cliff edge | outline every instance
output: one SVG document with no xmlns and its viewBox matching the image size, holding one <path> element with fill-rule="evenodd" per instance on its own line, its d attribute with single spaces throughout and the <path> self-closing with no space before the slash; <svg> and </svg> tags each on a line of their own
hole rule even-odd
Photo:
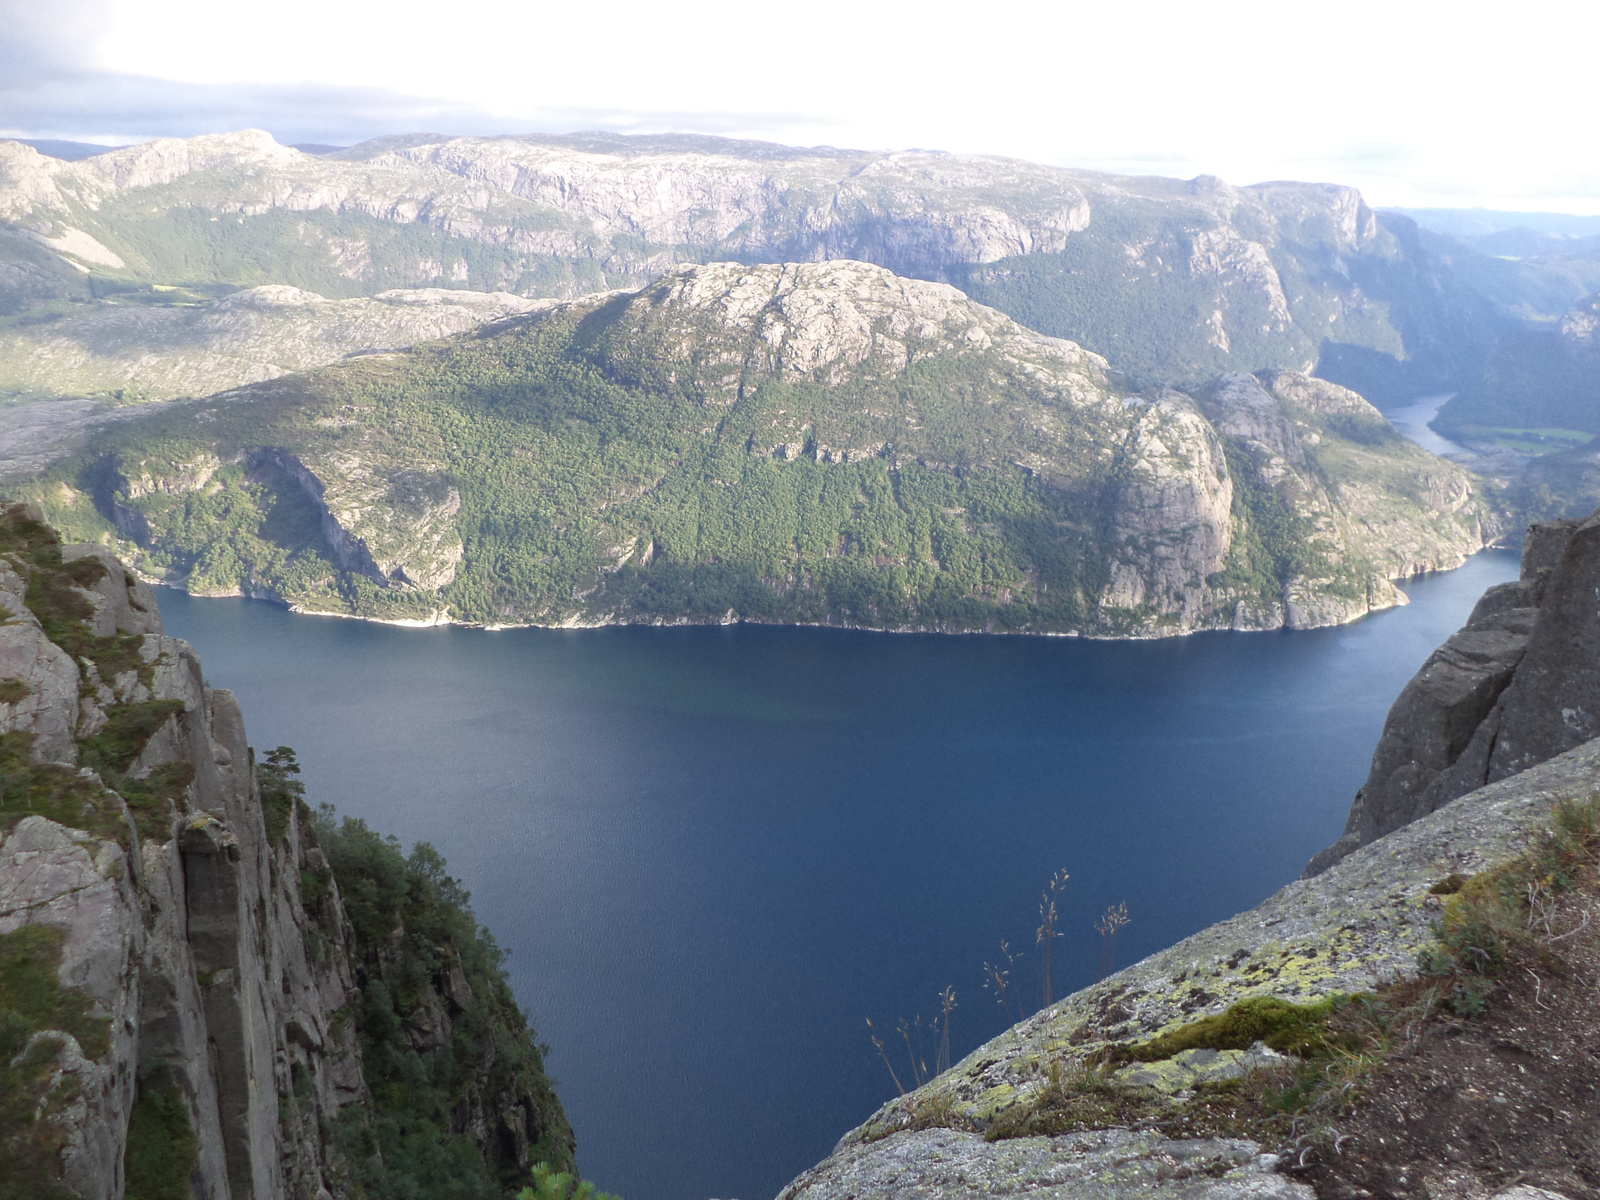
<svg viewBox="0 0 1600 1200">
<path fill-rule="evenodd" d="M 1587 724 L 1600 674 L 1594 607 L 1600 519 L 1535 527 L 1529 537 L 1520 581 L 1489 590 L 1464 630 L 1432 657 L 1395 706 L 1377 756 L 1366 802 L 1358 798 L 1349 842 L 1256 908 L 1210 927 L 1027 1018 L 923 1086 L 886 1104 L 780 1194 L 780 1200 L 864 1200 L 985 1196 L 1341 1200 L 1375 1196 L 1539 1200 L 1600 1196 L 1600 1099 L 1593 1088 L 1600 1001 L 1600 741 Z"/>
<path fill-rule="evenodd" d="M 211 1200 L 328 1200 L 410 1167 L 396 1160 L 412 1115 L 392 1093 L 397 1053 L 414 1050 L 424 1071 L 414 1090 L 449 1083 L 453 1108 L 431 1135 L 462 1174 L 513 1185 L 535 1158 L 570 1168 L 572 1135 L 490 945 L 478 943 L 464 895 L 429 849 L 405 859 L 359 824 L 315 817 L 301 798 L 292 753 L 279 749 L 258 765 L 233 694 L 207 685 L 193 647 L 165 635 L 154 595 L 102 546 L 62 544 L 36 511 L 15 505 L 0 512 L 0 1194 L 99 1199 L 178 1194 Z M 373 912 L 374 880 L 399 886 L 385 912 Z M 354 881 L 367 899 L 347 905 L 340 884 Z"/>
<path fill-rule="evenodd" d="M 1533 525 L 1526 537 L 1519 580 L 1489 589 L 1475 607 L 1465 626 L 1440 647 L 1407 685 L 1389 712 L 1367 781 L 1354 798 L 1343 837 L 1314 858 L 1306 871 L 1314 875 L 1351 852 L 1483 785 L 1504 779 L 1600 735 L 1600 615 L 1593 602 L 1600 584 L 1600 516 L 1580 521 L 1562 520 Z"/>
</svg>

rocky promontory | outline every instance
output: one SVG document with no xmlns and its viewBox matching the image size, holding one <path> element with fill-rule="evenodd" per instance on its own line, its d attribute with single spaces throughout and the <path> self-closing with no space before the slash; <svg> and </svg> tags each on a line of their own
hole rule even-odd
<svg viewBox="0 0 1600 1200">
<path fill-rule="evenodd" d="M 1600 620 L 1593 601 L 1600 583 L 1600 517 L 1580 521 L 1559 521 L 1533 525 L 1526 536 L 1520 580 L 1490 589 L 1477 604 L 1464 627 L 1435 652 L 1402 693 L 1389 713 L 1368 780 L 1355 797 L 1343 838 L 1317 856 L 1307 870 L 1315 874 L 1348 853 L 1488 783 L 1504 779 L 1600 736 Z"/>
</svg>

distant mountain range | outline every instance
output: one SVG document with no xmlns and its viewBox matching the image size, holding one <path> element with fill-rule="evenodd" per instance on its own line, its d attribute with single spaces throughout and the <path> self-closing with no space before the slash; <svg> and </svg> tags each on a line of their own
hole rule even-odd
<svg viewBox="0 0 1600 1200">
<path fill-rule="evenodd" d="M 1226 370 L 1305 369 L 1386 402 L 1465 385 L 1502 332 L 1529 315 L 1551 319 L 1600 285 L 1600 269 L 1541 261 L 1514 264 L 1418 229 L 1408 216 L 1374 214 L 1351 188 L 1295 182 L 1232 188 L 1218 180 L 1121 177 L 983 156 L 806 149 L 683 135 L 632 138 L 605 134 L 480 138 L 410 135 L 309 154 L 251 131 L 116 149 L 68 163 L 16 142 L 0 143 L 0 309 L 16 315 L 94 298 L 147 303 L 200 300 L 258 284 L 290 285 L 332 298 L 368 296 L 396 288 L 452 287 L 566 299 L 604 288 L 639 287 L 680 263 L 728 260 L 750 263 L 853 258 L 911 277 L 948 282 L 1042 333 L 1077 340 L 1141 386 L 1198 383 Z"/>
</svg>

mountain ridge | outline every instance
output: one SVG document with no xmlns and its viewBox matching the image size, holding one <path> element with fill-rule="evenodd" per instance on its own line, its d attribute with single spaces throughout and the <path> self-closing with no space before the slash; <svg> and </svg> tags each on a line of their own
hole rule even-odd
<svg viewBox="0 0 1600 1200">
<path fill-rule="evenodd" d="M 335 297 L 438 284 L 566 298 L 610 287 L 637 287 L 681 262 L 863 259 L 911 276 L 948 281 L 1043 332 L 1088 344 L 1145 385 L 1199 381 L 1229 369 L 1312 368 L 1384 400 L 1397 390 L 1455 380 L 1478 361 L 1478 342 L 1497 333 L 1504 319 L 1347 188 L 1327 184 L 1270 182 L 1237 189 L 1205 175 L 1192 180 L 1107 175 L 991 156 L 787 148 L 681 135 L 452 138 L 408 134 L 314 157 L 280 145 L 260 130 L 117 149 L 74 164 L 47 158 L 15 142 L 0 144 L 0 216 L 13 230 L 1 243 L 51 246 L 104 283 L 289 284 Z"/>
</svg>

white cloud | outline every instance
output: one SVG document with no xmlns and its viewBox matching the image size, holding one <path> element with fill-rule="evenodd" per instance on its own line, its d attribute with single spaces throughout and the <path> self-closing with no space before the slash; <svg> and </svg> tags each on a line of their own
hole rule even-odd
<svg viewBox="0 0 1600 1200">
<path fill-rule="evenodd" d="M 263 124 L 286 140 L 343 139 L 425 126 L 463 132 L 600 127 L 637 131 L 684 129 L 795 142 L 880 147 L 916 145 L 1147 173 L 1215 173 L 1236 182 L 1292 177 L 1353 182 L 1378 203 L 1448 203 L 1600 212 L 1600 142 L 1574 127 L 1593 108 L 1588 86 L 1600 8 L 1567 0 L 1441 5 L 1404 0 L 1349 0 L 1338 6 L 1283 0 L 1094 3 L 995 0 L 986 6 L 814 0 L 806 6 L 754 5 L 745 0 L 616 0 L 601 7 L 523 0 L 481 0 L 455 9 L 417 0 L 279 0 L 271 6 L 196 0 L 60 0 L 48 5 L 0 0 L 0 16 L 26 15 L 25 40 L 41 62 L 79 46 L 74 97 L 51 101 L 47 78 L 25 95 L 0 95 L 0 125 L 33 129 L 55 112 L 51 134 L 112 127 L 111 113 L 96 121 L 94 97 L 113 85 L 136 100 L 121 121 L 130 134 L 212 130 L 235 124 Z"/>
</svg>

